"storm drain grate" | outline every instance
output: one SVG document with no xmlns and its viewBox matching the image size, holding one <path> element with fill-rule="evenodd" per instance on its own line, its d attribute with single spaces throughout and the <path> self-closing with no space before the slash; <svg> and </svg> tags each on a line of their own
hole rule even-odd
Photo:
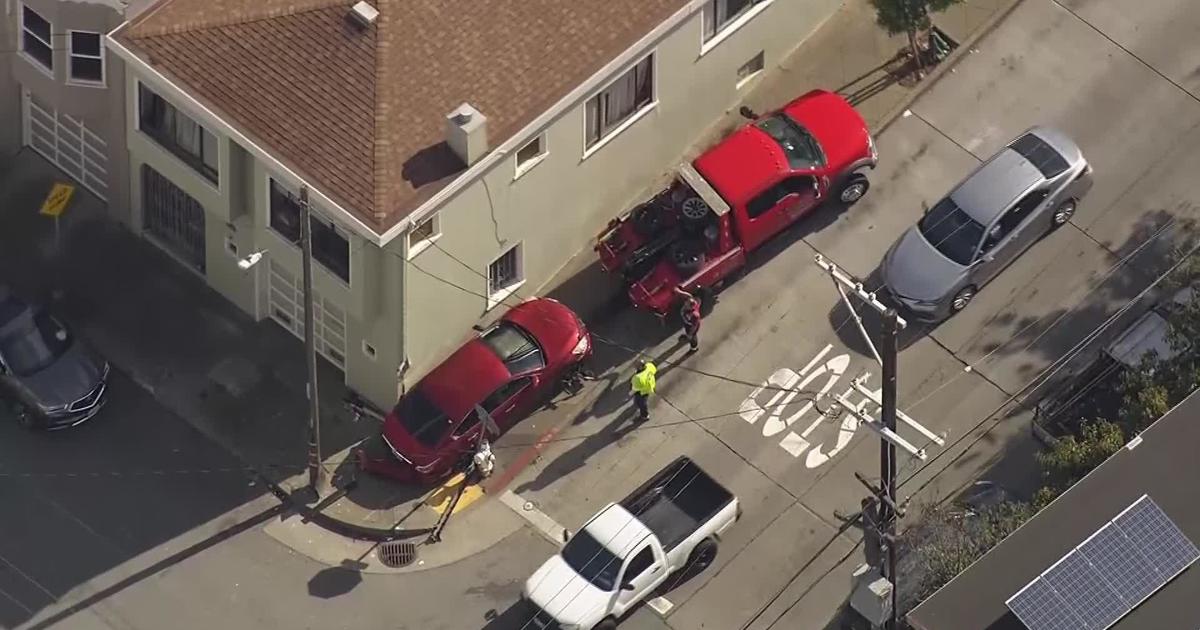
<svg viewBox="0 0 1200 630">
<path fill-rule="evenodd" d="M 399 568 L 407 566 L 411 564 L 416 560 L 417 550 L 415 543 L 400 541 L 392 541 L 381 544 L 377 551 L 377 555 L 379 559 L 384 565 L 394 568 Z"/>
</svg>

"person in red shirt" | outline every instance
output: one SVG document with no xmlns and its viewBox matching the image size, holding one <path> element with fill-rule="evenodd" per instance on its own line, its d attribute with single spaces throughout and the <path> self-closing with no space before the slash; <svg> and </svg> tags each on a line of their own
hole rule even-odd
<svg viewBox="0 0 1200 630">
<path fill-rule="evenodd" d="M 683 298 L 680 312 L 684 330 L 679 339 L 689 341 L 689 353 L 697 352 L 698 348 L 698 335 L 701 322 L 700 301 L 696 296 L 680 287 L 676 287 L 674 291 Z"/>
</svg>

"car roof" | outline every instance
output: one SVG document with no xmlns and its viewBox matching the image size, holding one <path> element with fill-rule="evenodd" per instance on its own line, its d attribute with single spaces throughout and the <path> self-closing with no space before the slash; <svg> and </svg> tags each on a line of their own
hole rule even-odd
<svg viewBox="0 0 1200 630">
<path fill-rule="evenodd" d="M 647 538 L 652 533 L 649 529 L 622 506 L 618 504 L 613 504 L 599 513 L 585 525 L 585 530 L 616 556 L 623 558 L 631 552 L 633 548 Z"/>
<path fill-rule="evenodd" d="M 990 224 L 1022 194 L 1045 179 L 1039 170 L 1028 160 L 1011 148 L 1006 147 L 970 175 L 950 195 L 951 199 L 974 220 L 986 226 Z"/>
<path fill-rule="evenodd" d="M 415 387 L 454 422 L 466 417 L 467 413 L 510 378 L 511 374 L 503 362 L 477 335 L 463 345 L 452 355 L 422 378 Z"/>
</svg>

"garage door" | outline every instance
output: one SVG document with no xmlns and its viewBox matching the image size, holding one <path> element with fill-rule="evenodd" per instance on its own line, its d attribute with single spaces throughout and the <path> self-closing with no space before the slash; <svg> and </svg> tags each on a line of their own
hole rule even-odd
<svg viewBox="0 0 1200 630">
<path fill-rule="evenodd" d="M 80 120 L 58 111 L 35 98 L 28 90 L 23 90 L 25 128 L 24 133 L 25 143 L 52 162 L 103 200 L 107 198 L 108 181 L 107 176 L 108 155 L 106 143 Z"/>
<path fill-rule="evenodd" d="M 271 259 L 269 279 L 269 305 L 271 318 L 303 340 L 304 334 L 304 296 L 302 281 Z M 345 369 L 346 335 L 345 312 L 329 300 L 324 298 L 314 289 L 314 310 L 315 344 L 318 351 L 340 369 Z"/>
</svg>

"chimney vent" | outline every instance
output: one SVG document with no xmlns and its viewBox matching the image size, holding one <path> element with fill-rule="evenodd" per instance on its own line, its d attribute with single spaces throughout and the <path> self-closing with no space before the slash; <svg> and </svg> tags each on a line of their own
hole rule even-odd
<svg viewBox="0 0 1200 630">
<path fill-rule="evenodd" d="M 374 23 L 379 14 L 378 10 L 366 1 L 358 1 L 351 9 L 348 18 L 358 26 L 363 29 L 367 28 Z"/>
<path fill-rule="evenodd" d="M 486 125 L 487 120 L 485 116 L 469 104 L 464 103 L 446 116 L 445 134 L 447 143 L 467 166 L 473 165 L 488 152 Z"/>
</svg>

